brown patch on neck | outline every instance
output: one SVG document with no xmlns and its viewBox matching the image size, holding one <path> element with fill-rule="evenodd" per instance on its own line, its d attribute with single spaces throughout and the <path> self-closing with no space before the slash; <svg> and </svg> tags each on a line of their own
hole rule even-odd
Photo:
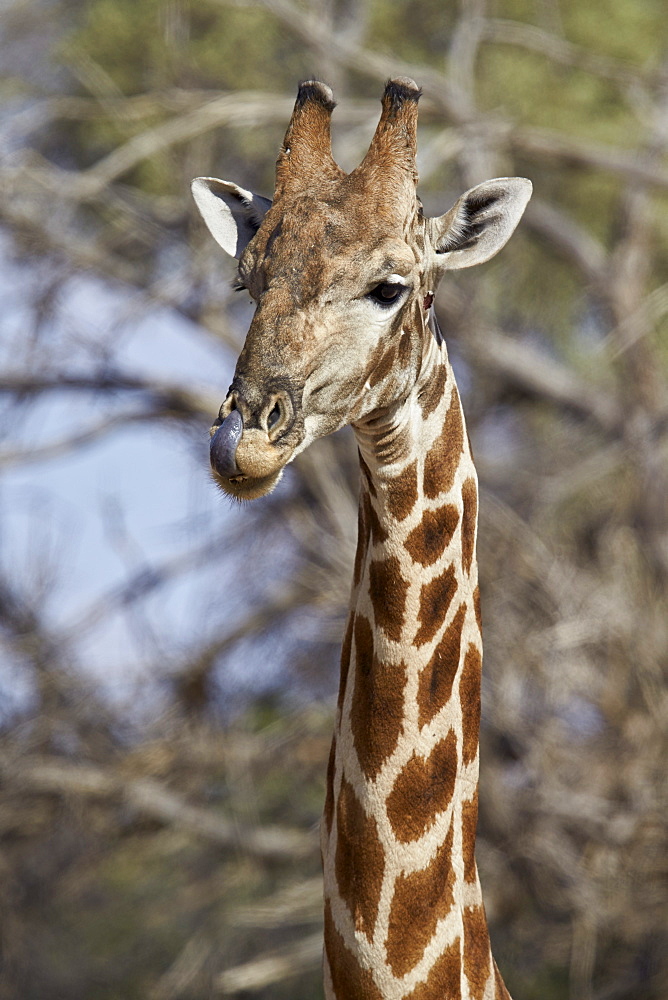
<svg viewBox="0 0 668 1000">
<path fill-rule="evenodd" d="M 462 604 L 435 649 L 431 659 L 420 674 L 418 693 L 419 723 L 421 727 L 430 722 L 434 717 L 449 701 L 460 658 L 461 636 L 466 613 L 466 604 Z"/>
<path fill-rule="evenodd" d="M 388 533 L 382 525 L 378 516 L 372 504 L 368 493 L 365 493 L 362 499 L 362 503 L 364 504 L 365 520 L 369 527 L 371 532 L 371 539 L 374 544 L 381 544 L 386 541 L 388 537 Z"/>
<path fill-rule="evenodd" d="M 367 555 L 370 533 L 370 527 L 367 515 L 367 506 L 364 501 L 368 499 L 368 495 L 362 484 L 362 492 L 359 500 L 358 513 L 358 536 L 353 573 L 353 583 L 356 588 L 359 585 L 362 575 L 364 563 Z"/>
<path fill-rule="evenodd" d="M 444 391 L 448 376 L 448 364 L 442 363 L 431 376 L 418 394 L 418 400 L 425 420 L 434 412 L 442 400 Z"/>
<path fill-rule="evenodd" d="M 420 960 L 436 929 L 437 922 L 448 914 L 454 902 L 453 890 L 456 877 L 452 862 L 453 827 L 451 822 L 448 834 L 431 861 L 425 868 L 407 875 L 401 874 L 396 881 L 391 907 L 387 938 L 385 947 L 389 964 L 395 976 L 400 977 L 408 973 Z"/>
<path fill-rule="evenodd" d="M 362 931 L 371 942 L 376 921 L 385 864 L 384 852 L 378 837 L 376 821 L 373 817 L 367 815 L 348 781 L 343 778 L 336 809 L 337 841 L 335 860 L 336 881 L 341 897 L 348 907 L 354 920 L 356 930 Z"/>
<path fill-rule="evenodd" d="M 403 728 L 404 706 L 404 690 L 406 682 L 406 667 L 404 663 L 388 664 L 381 662 L 374 653 L 372 631 L 368 620 L 360 615 L 355 622 L 356 668 L 350 722 L 355 748 L 362 771 L 369 780 L 374 780 L 384 763 L 394 751 Z"/>
<path fill-rule="evenodd" d="M 473 594 L 473 601 L 476 620 L 480 631 L 482 635 L 482 625 L 481 602 L 480 590 L 479 585 L 476 585 Z"/>
<path fill-rule="evenodd" d="M 464 941 L 463 954 L 464 974 L 468 981 L 471 1000 L 482 1000 L 491 970 L 491 957 L 489 937 L 483 904 L 473 907 L 465 907 L 463 911 L 463 919 Z"/>
<path fill-rule="evenodd" d="M 383 560 L 372 560 L 369 569 L 369 590 L 376 626 L 384 631 L 393 640 L 400 641 L 405 614 L 406 597 L 409 585 L 402 577 L 399 559 L 393 555 Z"/>
<path fill-rule="evenodd" d="M 387 800 L 387 814 L 398 840 L 405 843 L 419 839 L 434 823 L 438 814 L 446 810 L 452 798 L 457 774 L 457 750 L 455 733 L 451 730 L 445 738 L 435 745 L 427 759 L 414 753 L 398 776 Z"/>
<path fill-rule="evenodd" d="M 369 491 L 372 496 L 376 498 L 377 493 L 370 471 L 358 449 L 358 454 L 361 473 L 365 480 Z"/>
<path fill-rule="evenodd" d="M 338 699 L 338 708 L 341 709 L 345 695 L 346 686 L 351 656 L 352 639 L 354 618 L 352 611 L 349 615 L 345 632 L 342 644 L 340 666 L 340 679 Z"/>
<path fill-rule="evenodd" d="M 464 431 L 460 401 L 456 387 L 453 385 L 451 402 L 444 423 L 442 432 L 426 455 L 424 470 L 424 492 L 428 498 L 433 499 L 450 490 L 462 455 L 464 439 Z"/>
<path fill-rule="evenodd" d="M 462 749 L 463 763 L 468 764 L 474 760 L 478 749 L 481 705 L 481 677 L 482 659 L 480 651 L 474 644 L 470 643 L 465 656 L 464 665 L 459 685 L 463 727 L 463 740 Z"/>
<path fill-rule="evenodd" d="M 425 510 L 421 522 L 409 534 L 405 542 L 405 546 L 414 562 L 419 563 L 426 567 L 434 564 L 443 554 L 454 534 L 459 520 L 459 514 L 457 508 L 451 504 L 446 504 L 435 510 Z"/>
<path fill-rule="evenodd" d="M 327 768 L 326 783 L 326 793 L 324 809 L 324 818 L 328 835 L 331 832 L 334 807 L 334 790 L 335 768 L 336 738 L 334 735 L 331 744 Z"/>
<path fill-rule="evenodd" d="M 421 625 L 414 639 L 414 645 L 418 647 L 430 641 L 434 637 L 445 618 L 451 602 L 457 590 L 457 584 L 454 565 L 450 564 L 441 574 L 422 586 L 420 594 L 420 606 L 417 617 Z"/>
<path fill-rule="evenodd" d="M 461 966 L 460 941 L 458 937 L 452 944 L 447 947 L 434 963 L 426 980 L 418 984 L 412 992 L 403 998 L 406 1000 L 461 1000 Z"/>
<path fill-rule="evenodd" d="M 475 860 L 475 847 L 478 812 L 478 790 L 477 787 L 471 800 L 465 800 L 462 805 L 462 850 L 464 862 L 464 877 L 466 882 L 471 883 L 476 882 L 477 872 Z"/>
<path fill-rule="evenodd" d="M 383 1000 L 382 994 L 376 985 L 370 972 L 362 968 L 354 954 L 346 946 L 342 936 L 335 926 L 329 902 L 325 903 L 324 933 L 325 953 L 331 976 L 335 1000 L 351 1000 L 355 998 L 361 1000 Z"/>
<path fill-rule="evenodd" d="M 396 357 L 396 346 L 391 346 L 382 356 L 377 364 L 372 370 L 369 376 L 368 382 L 370 387 L 372 388 L 388 376 L 393 369 Z"/>
<path fill-rule="evenodd" d="M 478 494 L 476 482 L 473 478 L 467 478 L 462 486 L 463 511 L 462 518 L 462 562 L 465 573 L 469 574 L 474 557 L 478 502 Z"/>
<path fill-rule="evenodd" d="M 385 498 L 388 511 L 395 520 L 402 521 L 411 513 L 418 499 L 417 478 L 417 459 L 409 465 L 398 476 L 389 478 L 385 482 Z"/>
</svg>

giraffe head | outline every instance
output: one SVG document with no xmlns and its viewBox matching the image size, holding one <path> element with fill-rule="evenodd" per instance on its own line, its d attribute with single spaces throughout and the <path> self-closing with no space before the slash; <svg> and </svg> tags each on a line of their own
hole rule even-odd
<svg viewBox="0 0 668 1000">
<path fill-rule="evenodd" d="M 435 335 L 428 321 L 437 282 L 444 272 L 487 261 L 504 245 L 516 227 L 531 194 L 531 183 L 524 178 L 502 178 L 485 182 L 463 194 L 449 211 L 437 218 L 425 218 L 417 194 L 416 143 L 417 105 L 421 92 L 413 81 L 401 77 L 386 84 L 380 120 L 366 156 L 358 167 L 347 175 L 332 159 L 329 122 L 334 105 L 330 88 L 317 81 L 302 82 L 278 160 L 273 203 L 233 183 L 207 177 L 193 181 L 193 195 L 210 232 L 225 251 L 238 259 L 238 281 L 256 301 L 256 309 L 231 387 L 212 430 L 211 461 L 215 479 L 226 493 L 238 499 L 253 499 L 273 489 L 285 465 L 314 440 L 349 423 L 359 424 L 407 397 L 419 378 L 422 364 Z"/>
</svg>

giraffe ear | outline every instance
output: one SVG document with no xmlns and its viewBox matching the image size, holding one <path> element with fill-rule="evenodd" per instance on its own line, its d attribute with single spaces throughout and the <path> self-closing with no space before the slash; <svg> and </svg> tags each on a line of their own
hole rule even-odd
<svg viewBox="0 0 668 1000">
<path fill-rule="evenodd" d="M 431 238 L 439 270 L 459 269 L 485 262 L 497 253 L 509 239 L 521 218 L 532 192 L 532 184 L 528 179 L 516 177 L 489 180 L 467 191 L 448 212 L 439 218 L 429 220 L 431 228 Z"/>
<path fill-rule="evenodd" d="M 216 241 L 232 257 L 238 258 L 257 231 L 266 213 L 272 204 L 270 200 L 244 189 L 233 183 L 208 177 L 199 177 L 192 182 L 191 189 L 198 208 L 209 230 Z"/>
</svg>

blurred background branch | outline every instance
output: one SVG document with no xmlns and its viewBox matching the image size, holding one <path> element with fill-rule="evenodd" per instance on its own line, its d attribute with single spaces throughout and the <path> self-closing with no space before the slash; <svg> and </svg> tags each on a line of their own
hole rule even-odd
<svg viewBox="0 0 668 1000">
<path fill-rule="evenodd" d="M 419 164 L 426 212 L 440 215 L 464 189 L 492 175 L 529 175 L 536 191 L 520 230 L 497 260 L 442 285 L 436 307 L 463 394 L 482 485 L 479 547 L 485 640 L 479 861 L 496 956 L 516 1000 L 664 1000 L 668 993 L 667 735 L 668 563 L 668 79 L 664 11 L 659 1 L 493 0 L 201 0 L 15 0 L 5 5 L 0 30 L 1 113 L 0 148 L 0 838 L 1 1000 L 245 997 L 299 1000 L 320 996 L 321 909 L 317 835 L 356 529 L 357 462 L 350 434 L 335 435 L 300 456 L 273 497 L 240 510 L 228 509 L 207 480 L 207 430 L 222 401 L 251 315 L 250 302 L 231 291 L 232 271 L 194 214 L 187 189 L 195 175 L 220 175 L 267 195 L 273 190 L 273 167 L 299 79 L 317 76 L 335 88 L 334 150 L 346 170 L 360 162 L 376 123 L 381 88 L 387 76 L 412 75 L 422 86 Z"/>
</svg>

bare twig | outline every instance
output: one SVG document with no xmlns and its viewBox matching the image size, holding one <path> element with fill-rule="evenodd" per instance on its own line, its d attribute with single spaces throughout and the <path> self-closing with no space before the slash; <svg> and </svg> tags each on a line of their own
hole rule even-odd
<svg viewBox="0 0 668 1000">
<path fill-rule="evenodd" d="M 27 758 L 19 761 L 0 758 L 0 771 L 4 781 L 35 793 L 111 800 L 120 799 L 140 813 L 213 842 L 224 848 L 239 850 L 258 857 L 277 860 L 288 860 L 312 855 L 316 849 L 316 837 L 300 830 L 274 826 L 247 828 L 215 811 L 191 805 L 156 781 L 148 778 L 130 779 L 91 765 L 71 764 L 56 760 Z"/>
<path fill-rule="evenodd" d="M 257 4 L 270 11 L 292 30 L 309 47 L 327 46 L 330 57 L 350 70 L 376 80 L 384 80 L 389 77 L 406 76 L 417 79 L 429 94 L 430 102 L 438 106 L 454 123 L 465 123 L 469 118 L 461 103 L 460 96 L 446 76 L 426 66 L 409 63 L 394 56 L 387 56 L 363 46 L 346 36 L 331 35 L 318 17 L 288 0 L 260 0 Z M 247 0 L 236 0 L 235 6 L 244 7 L 249 5 Z M 219 0 L 228 5 L 227 0 Z"/>
<path fill-rule="evenodd" d="M 614 401 L 605 393 L 598 391 L 574 373 L 529 344 L 519 342 L 496 330 L 487 329 L 484 333 L 475 337 L 475 353 L 480 362 L 491 367 L 511 383 L 536 396 L 565 407 L 594 421 L 608 433 L 620 427 L 621 415 Z"/>
<path fill-rule="evenodd" d="M 661 189 L 668 187 L 668 170 L 660 165 L 648 163 L 637 157 L 636 153 L 587 141 L 552 130 L 526 126 L 509 129 L 508 140 L 511 149 L 525 155 L 551 159 L 558 159 L 580 166 L 598 169 L 629 179 L 640 181 Z"/>
<path fill-rule="evenodd" d="M 262 902 L 237 908 L 235 912 L 235 920 L 238 924 L 255 928 L 271 928 L 284 927 L 292 923 L 308 921 L 322 922 L 322 878 L 318 876 L 306 881 L 300 881 L 281 890 Z"/>
<path fill-rule="evenodd" d="M 604 247 L 592 234 L 555 206 L 537 197 L 533 197 L 526 213 L 526 221 L 529 226 L 562 252 L 578 267 L 587 281 L 591 283 L 601 295 L 606 287 L 607 275 L 607 255 Z"/>
<path fill-rule="evenodd" d="M 61 438 L 42 446 L 29 449 L 17 449 L 0 451 L 0 467 L 5 468 L 56 459 L 77 449 L 91 444 L 123 427 L 160 419 L 164 415 L 158 411 L 149 412 L 141 411 L 107 416 L 90 427 L 71 435 Z"/>
<path fill-rule="evenodd" d="M 322 960 L 323 938 L 319 932 L 282 949 L 263 953 L 252 961 L 229 969 L 219 975 L 216 981 L 216 989 L 218 993 L 225 995 L 235 994 L 244 991 L 258 990 L 270 985 L 287 980 L 306 971 L 317 968 Z"/>
<path fill-rule="evenodd" d="M 278 95 L 252 91 L 226 94 L 205 101 L 188 110 L 136 135 L 117 147 L 86 171 L 66 171 L 47 163 L 32 168 L 31 174 L 34 180 L 50 190 L 58 190 L 61 196 L 73 200 L 94 200 L 107 190 L 112 183 L 135 167 L 139 163 L 154 156 L 161 151 L 221 127 L 250 128 L 273 122 L 283 122 L 289 115 L 294 99 Z M 356 124 L 367 120 L 371 113 L 371 102 L 355 101 L 347 104 L 336 117 L 343 124 Z"/>
<path fill-rule="evenodd" d="M 567 41 L 534 25 L 509 20 L 489 18 L 485 20 L 482 29 L 484 39 L 489 42 L 513 45 L 534 51 L 559 64 L 579 68 L 594 75 L 626 85 L 647 81 L 647 77 L 640 68 Z"/>
<path fill-rule="evenodd" d="M 147 398 L 163 415 L 204 418 L 209 419 L 219 406 L 220 400 L 212 394 L 209 398 L 182 388 L 180 385 L 145 379 L 124 372 L 111 370 L 89 375 L 72 375 L 67 373 L 48 375 L 33 373 L 0 374 L 0 394 L 14 394 L 22 397 L 60 391 L 75 391 L 144 392 Z"/>
</svg>

